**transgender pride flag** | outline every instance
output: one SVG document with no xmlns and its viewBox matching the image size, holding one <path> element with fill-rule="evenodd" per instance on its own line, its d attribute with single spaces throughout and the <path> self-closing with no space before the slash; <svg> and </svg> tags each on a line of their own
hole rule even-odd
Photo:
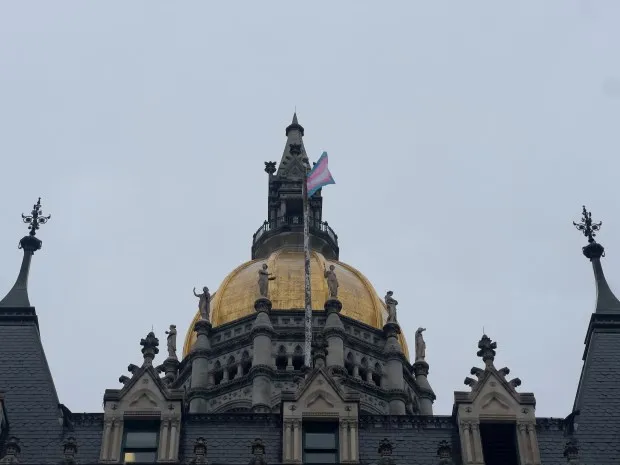
<svg viewBox="0 0 620 465">
<path fill-rule="evenodd" d="M 330 184 L 336 184 L 328 168 L 328 156 L 326 152 L 323 152 L 321 156 L 308 175 L 307 180 L 307 194 L 309 198 L 317 191 L 323 187 Z"/>
</svg>

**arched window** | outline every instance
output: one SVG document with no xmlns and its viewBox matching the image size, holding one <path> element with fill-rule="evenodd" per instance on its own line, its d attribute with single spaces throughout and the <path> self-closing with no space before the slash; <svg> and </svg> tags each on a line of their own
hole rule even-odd
<svg viewBox="0 0 620 465">
<path fill-rule="evenodd" d="M 238 366 L 235 361 L 235 358 L 232 356 L 230 356 L 227 363 L 228 380 L 230 380 L 234 379 L 238 372 Z"/>
<path fill-rule="evenodd" d="M 242 354 L 241 364 L 242 374 L 246 376 L 249 372 L 251 368 L 252 364 L 249 354 L 246 350 Z"/>
<path fill-rule="evenodd" d="M 288 362 L 288 356 L 287 358 L 286 348 L 282 345 L 281 345 L 278 350 L 276 357 L 276 366 L 277 370 L 285 370 L 287 366 Z"/>
<path fill-rule="evenodd" d="M 372 379 L 375 385 L 381 387 L 382 375 L 382 371 L 380 363 L 376 363 L 374 367 L 374 370 L 372 374 Z"/>
<path fill-rule="evenodd" d="M 294 350 L 293 360 L 293 366 L 294 370 L 301 370 L 304 364 L 304 355 L 301 346 L 297 345 Z"/>
<path fill-rule="evenodd" d="M 222 382 L 223 378 L 223 371 L 221 365 L 219 361 L 215 361 L 217 362 L 214 365 L 213 371 L 213 375 L 214 385 L 218 385 Z"/>
<path fill-rule="evenodd" d="M 369 374 L 368 367 L 368 362 L 366 358 L 367 357 L 363 357 L 361 361 L 361 364 L 359 370 L 359 375 L 363 381 L 368 381 L 368 372 Z"/>
<path fill-rule="evenodd" d="M 347 372 L 350 376 L 353 376 L 354 372 L 354 357 L 352 353 L 353 352 L 349 352 L 346 357 L 345 364 L 345 368 Z"/>
</svg>

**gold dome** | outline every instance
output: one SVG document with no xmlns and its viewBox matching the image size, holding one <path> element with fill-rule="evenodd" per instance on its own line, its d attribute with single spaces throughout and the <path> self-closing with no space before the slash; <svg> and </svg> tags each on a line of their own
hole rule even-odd
<svg viewBox="0 0 620 465">
<path fill-rule="evenodd" d="M 263 263 L 267 263 L 269 271 L 277 278 L 269 283 L 269 294 L 275 311 L 282 309 L 304 309 L 304 251 L 282 249 L 272 253 L 267 259 L 260 259 L 247 262 L 238 267 L 225 278 L 217 292 L 211 298 L 211 321 L 214 327 L 237 320 L 254 312 L 254 303 L 258 297 L 258 271 Z M 339 284 L 338 297 L 343 305 L 341 314 L 378 329 L 382 328 L 387 317 L 385 305 L 369 282 L 359 271 L 348 265 L 338 261 L 327 260 L 322 254 L 312 251 L 311 263 L 312 309 L 322 309 L 328 297 L 327 283 L 323 276 L 324 269 L 334 264 Z M 193 329 L 195 323 L 201 317 L 197 311 L 186 336 L 183 351 L 184 357 L 188 354 L 196 339 L 196 335 Z M 405 339 L 401 333 L 400 340 L 404 353 L 408 357 L 408 351 Z"/>
</svg>

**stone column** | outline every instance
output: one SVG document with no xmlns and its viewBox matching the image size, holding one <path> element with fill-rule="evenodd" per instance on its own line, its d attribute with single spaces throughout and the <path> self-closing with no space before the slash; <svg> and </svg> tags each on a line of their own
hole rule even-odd
<svg viewBox="0 0 620 465">
<path fill-rule="evenodd" d="M 420 389 L 419 395 L 420 411 L 420 415 L 433 415 L 432 405 L 436 397 L 429 383 L 427 378 L 429 371 L 429 366 L 427 362 L 421 360 L 415 362 L 413 366 L 414 373 L 416 377 L 416 381 Z"/>
<path fill-rule="evenodd" d="M 302 441 L 301 420 L 293 420 L 293 460 L 298 463 L 302 463 L 302 451 L 301 449 L 302 445 Z"/>
<path fill-rule="evenodd" d="M 349 435 L 350 453 L 349 460 L 352 462 L 358 462 L 359 458 L 358 447 L 358 433 L 357 429 L 358 425 L 356 420 L 351 420 L 349 423 Z"/>
<path fill-rule="evenodd" d="M 192 364 L 192 373 L 190 387 L 190 391 L 195 390 L 199 391 L 206 389 L 209 385 L 209 379 L 208 360 L 211 350 L 209 335 L 212 328 L 210 322 L 201 318 L 194 324 L 194 330 L 197 334 L 197 339 L 190 353 Z M 203 396 L 191 397 L 189 408 L 189 413 L 206 413 L 208 410 L 207 399 Z"/>
<path fill-rule="evenodd" d="M 283 462 L 289 462 L 293 460 L 293 436 L 292 432 L 293 426 L 293 420 L 284 420 L 284 425 L 283 448 Z"/>
<path fill-rule="evenodd" d="M 106 419 L 104 422 L 104 428 L 100 458 L 101 461 L 108 461 L 109 459 L 111 446 L 113 441 L 112 437 L 114 421 L 113 419 Z"/>
<path fill-rule="evenodd" d="M 349 446 L 348 423 L 346 420 L 340 419 L 339 426 L 340 433 L 339 442 L 340 447 L 339 454 L 341 463 L 349 462 Z"/>
<path fill-rule="evenodd" d="M 158 461 L 164 461 L 168 460 L 169 450 L 169 433 L 171 420 L 168 418 L 163 418 L 160 423 L 160 438 L 158 448 Z"/>
<path fill-rule="evenodd" d="M 402 349 L 398 340 L 398 336 L 401 331 L 397 323 L 390 322 L 385 325 L 383 329 L 386 336 L 386 342 L 384 350 L 387 359 L 385 377 L 385 387 L 388 391 L 392 391 L 392 398 L 389 403 L 389 412 L 393 415 L 404 415 L 406 412 L 406 393 L 404 389 L 405 384 L 403 374 L 403 367 L 406 362 Z"/>
<path fill-rule="evenodd" d="M 344 338 L 345 330 L 339 314 L 342 308 L 342 303 L 336 299 L 330 299 L 325 302 L 325 309 L 327 317 L 323 333 L 327 342 L 328 346 L 326 363 L 328 368 L 344 373 Z"/>
<path fill-rule="evenodd" d="M 252 410 L 255 412 L 271 412 L 272 379 L 275 372 L 272 354 L 272 337 L 274 330 L 269 315 L 272 306 L 271 301 L 265 298 L 259 298 L 255 303 L 255 309 L 257 313 L 253 326 L 251 334 L 253 342 L 253 360 L 250 372 L 252 379 Z"/>
</svg>

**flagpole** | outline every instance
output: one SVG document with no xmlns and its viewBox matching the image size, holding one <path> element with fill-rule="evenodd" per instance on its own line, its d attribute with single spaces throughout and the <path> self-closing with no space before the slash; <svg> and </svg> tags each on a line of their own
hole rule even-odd
<svg viewBox="0 0 620 465">
<path fill-rule="evenodd" d="M 312 329 L 312 311 L 311 288 L 310 261 L 309 221 L 309 203 L 307 185 L 307 177 L 309 170 L 309 166 L 307 166 L 302 185 L 303 209 L 303 232 L 304 254 L 305 282 L 305 337 L 304 360 L 304 365 L 309 368 L 312 368 L 311 359 Z M 309 163 L 306 157 L 306 163 Z"/>
</svg>

